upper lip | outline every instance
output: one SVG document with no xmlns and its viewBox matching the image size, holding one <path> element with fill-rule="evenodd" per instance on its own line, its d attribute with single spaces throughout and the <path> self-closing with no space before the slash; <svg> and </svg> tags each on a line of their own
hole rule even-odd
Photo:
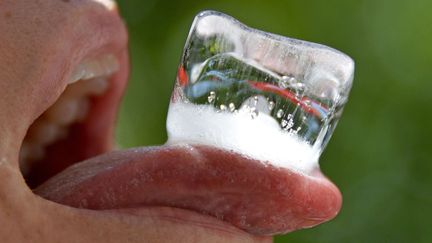
<svg viewBox="0 0 432 243">
<path fill-rule="evenodd" d="M 84 207 L 92 209 L 113 209 L 153 205 L 176 207 L 193 210 L 221 218 L 240 228 L 252 233 L 269 235 L 312 226 L 335 217 L 340 208 L 341 202 L 340 193 L 336 187 L 318 172 L 315 176 L 308 176 L 284 169 L 271 167 L 232 153 L 208 147 L 175 146 L 149 149 L 143 148 L 106 154 L 75 166 L 67 170 L 34 191 L 51 200 L 76 207 Z M 63 154 L 54 155 L 56 159 L 69 157 L 71 164 L 111 150 L 113 126 L 116 112 L 127 79 L 128 63 L 126 46 L 127 38 L 124 26 L 115 12 L 100 9 L 106 7 L 102 6 L 83 7 L 62 19 L 68 30 L 59 34 L 45 33 L 52 37 L 44 48 L 53 48 L 44 52 L 52 54 L 44 61 L 52 68 L 39 77 L 36 97 L 40 98 L 29 115 L 33 121 L 58 98 L 74 68 L 81 60 L 107 53 L 114 53 L 120 61 L 120 71 L 112 77 L 111 87 L 107 94 L 96 101 L 85 123 L 72 137 L 80 142 L 62 144 L 79 155 Z M 52 80 L 62 80 L 56 83 Z"/>
</svg>

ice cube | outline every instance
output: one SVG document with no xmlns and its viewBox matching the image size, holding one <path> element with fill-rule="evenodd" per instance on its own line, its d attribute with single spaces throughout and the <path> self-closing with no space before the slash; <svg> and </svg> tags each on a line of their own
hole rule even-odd
<svg viewBox="0 0 432 243">
<path fill-rule="evenodd" d="M 328 141 L 338 120 L 349 93 L 353 76 L 354 64 L 351 58 L 336 50 L 322 45 L 294 39 L 264 32 L 247 27 L 231 17 L 214 11 L 207 11 L 198 15 L 194 21 L 184 49 L 176 85 L 168 116 L 167 127 L 170 143 L 185 142 L 209 145 L 232 150 L 263 161 L 269 161 L 274 164 L 297 169 L 303 172 L 308 173 L 318 166 L 318 157 Z"/>
</svg>

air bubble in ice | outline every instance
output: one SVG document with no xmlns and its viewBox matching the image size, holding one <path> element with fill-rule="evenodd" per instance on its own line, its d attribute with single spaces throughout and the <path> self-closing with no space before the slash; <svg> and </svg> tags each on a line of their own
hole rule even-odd
<svg viewBox="0 0 432 243">
<path fill-rule="evenodd" d="M 294 86 L 298 84 L 298 82 L 294 77 L 290 76 L 282 76 L 278 83 L 279 87 L 283 88 L 284 89 L 291 87 L 296 87 Z"/>
<path fill-rule="evenodd" d="M 216 93 L 214 91 L 210 91 L 210 93 L 208 97 L 207 98 L 208 102 L 211 103 L 215 100 L 216 96 Z"/>
<path fill-rule="evenodd" d="M 272 111 L 274 109 L 275 105 L 276 104 L 272 101 L 269 101 L 269 106 L 268 107 L 269 111 Z"/>
<path fill-rule="evenodd" d="M 282 117 L 284 113 L 285 112 L 281 109 L 279 109 L 276 115 L 278 119 L 279 118 L 283 118 Z"/>
<path fill-rule="evenodd" d="M 288 122 L 288 126 L 291 128 L 292 126 L 293 128 L 294 122 L 291 118 Z"/>
<path fill-rule="evenodd" d="M 255 107 L 256 106 L 258 102 L 258 96 L 254 96 L 253 98 L 254 102 Z"/>
<path fill-rule="evenodd" d="M 294 120 L 293 122 L 292 116 L 290 113 L 287 117 L 287 119 L 282 119 L 281 122 L 281 127 L 285 130 L 291 129 L 294 125 Z"/>
<path fill-rule="evenodd" d="M 235 107 L 234 103 L 230 103 L 229 105 L 229 109 L 232 113 L 235 109 Z"/>
<path fill-rule="evenodd" d="M 255 108 L 251 108 L 250 113 L 252 119 L 254 119 L 259 115 L 259 111 Z"/>
<path fill-rule="evenodd" d="M 270 113 L 269 104 L 268 100 L 263 96 L 257 95 L 258 96 L 254 96 L 250 97 L 244 101 L 240 107 L 240 110 L 247 111 L 245 112 L 252 113 L 250 112 L 258 113 L 269 114 Z"/>
<path fill-rule="evenodd" d="M 288 121 L 284 119 L 282 119 L 281 122 L 282 129 L 283 127 L 285 129 L 288 125 Z"/>
<path fill-rule="evenodd" d="M 293 84 L 293 86 L 296 90 L 303 91 L 305 88 L 305 84 L 300 82 L 296 82 L 298 83 Z"/>
</svg>

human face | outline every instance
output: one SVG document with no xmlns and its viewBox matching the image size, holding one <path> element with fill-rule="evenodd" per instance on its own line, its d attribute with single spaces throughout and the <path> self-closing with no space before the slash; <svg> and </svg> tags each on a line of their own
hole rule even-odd
<svg viewBox="0 0 432 243">
<path fill-rule="evenodd" d="M 340 209 L 341 196 L 337 188 L 318 171 L 312 176 L 304 176 L 293 171 L 266 166 L 236 154 L 205 146 L 163 146 L 112 152 L 112 135 L 117 108 L 126 84 L 129 69 L 126 30 L 114 3 L 108 0 L 0 0 L 0 94 L 2 98 L 0 118 L 0 237 L 6 242 L 164 242 L 269 242 L 272 234 L 310 227 L 333 218 Z M 44 154 L 40 156 L 30 149 L 26 156 L 41 161 L 35 164 L 29 159 L 19 159 L 23 144 L 35 146 L 34 135 L 27 133 L 47 135 L 48 130 L 37 128 L 42 119 L 48 119 L 47 110 L 66 95 L 72 96 L 68 85 L 76 74 L 77 67 L 102 59 L 111 64 L 112 69 L 95 75 L 108 75 L 108 87 L 96 96 L 78 98 L 88 100 L 87 111 L 78 123 L 66 126 L 67 134 L 43 147 Z M 43 184 L 39 185 L 71 164 L 78 164 Z M 80 92 L 87 79 L 74 84 Z M 222 218 L 218 213 L 225 207 Z M 279 221 L 271 222 L 275 216 Z M 83 164 L 78 161 L 89 159 Z"/>
</svg>

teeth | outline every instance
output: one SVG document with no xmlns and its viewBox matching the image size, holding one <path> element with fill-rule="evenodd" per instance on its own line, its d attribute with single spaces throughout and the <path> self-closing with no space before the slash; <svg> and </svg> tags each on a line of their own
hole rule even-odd
<svg viewBox="0 0 432 243">
<path fill-rule="evenodd" d="M 45 156 L 45 148 L 57 141 L 67 136 L 69 126 L 77 122 L 83 122 L 87 116 L 90 108 L 90 96 L 97 96 L 105 93 L 109 87 L 108 77 L 118 70 L 119 64 L 114 55 L 107 55 L 95 60 L 87 60 L 78 65 L 71 76 L 69 84 L 64 92 L 53 106 L 52 106 L 31 126 L 21 148 L 20 155 L 20 169 L 25 176 L 31 169 L 33 163 L 41 159 Z"/>
<path fill-rule="evenodd" d="M 107 89 L 109 85 L 107 79 L 105 78 L 95 78 L 86 82 L 85 83 L 86 86 L 85 86 L 90 94 L 95 95 L 100 95 L 104 93 Z"/>
<path fill-rule="evenodd" d="M 45 114 L 48 119 L 52 122 L 54 122 L 60 125 L 66 126 L 71 124 L 75 121 L 80 108 L 79 105 L 80 104 L 79 100 L 75 98 L 62 97 L 48 110 L 47 110 Z"/>
<path fill-rule="evenodd" d="M 49 122 L 54 123 L 60 126 L 64 126 L 65 127 L 77 122 L 82 122 L 87 116 L 88 112 L 90 108 L 90 101 L 87 97 L 77 98 L 70 98 L 65 96 L 49 109 L 45 112 L 44 116 Z"/>
<path fill-rule="evenodd" d="M 96 78 L 88 80 L 83 80 L 73 84 L 69 85 L 65 92 L 61 95 L 64 97 L 70 97 L 74 98 L 79 97 L 83 97 L 93 95 L 100 95 L 106 92 L 109 86 L 109 81 L 105 78 Z"/>
<path fill-rule="evenodd" d="M 63 132 L 61 127 L 54 123 L 49 122 L 45 120 L 35 123 L 29 131 L 28 133 L 28 137 L 31 142 L 36 143 L 40 145 L 47 145 L 57 140 L 64 132 Z"/>
<path fill-rule="evenodd" d="M 79 80 L 86 80 L 91 79 L 96 77 L 107 76 L 111 75 L 118 70 L 119 64 L 117 60 L 114 55 L 110 54 L 96 60 L 85 60 L 78 65 L 72 73 L 68 83 L 70 84 L 78 81 Z"/>
<path fill-rule="evenodd" d="M 109 85 L 107 78 L 101 77 L 99 78 L 95 78 L 88 80 L 84 80 L 68 86 L 67 90 L 65 92 L 62 96 L 74 97 L 78 97 L 92 95 L 100 95 L 104 93 L 108 89 Z"/>
</svg>

